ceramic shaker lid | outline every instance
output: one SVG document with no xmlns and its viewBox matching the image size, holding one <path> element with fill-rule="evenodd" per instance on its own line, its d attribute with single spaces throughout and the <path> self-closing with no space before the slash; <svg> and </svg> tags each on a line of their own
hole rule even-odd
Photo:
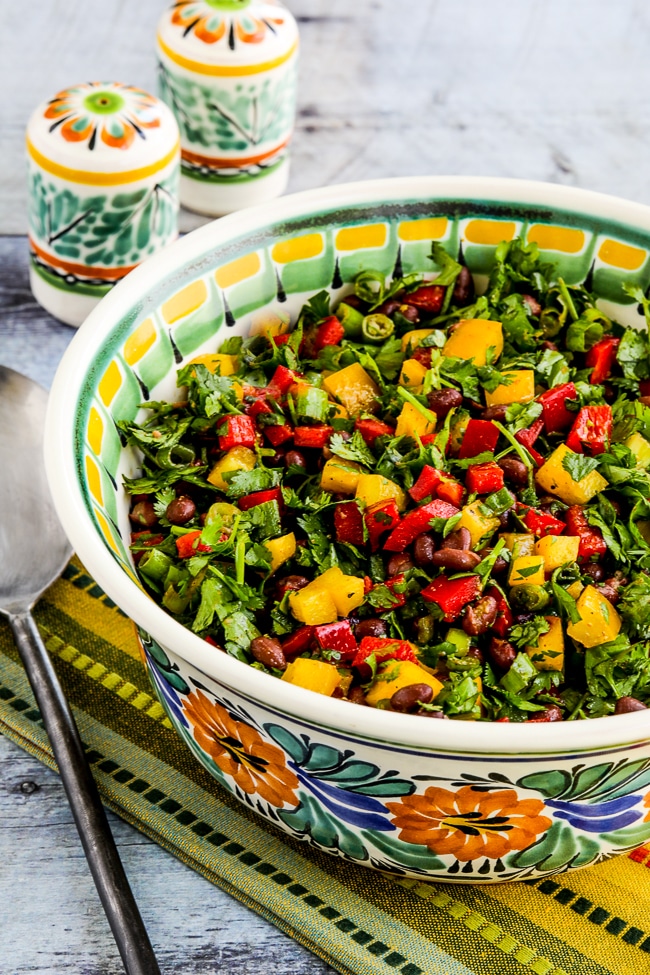
<svg viewBox="0 0 650 975">
<path fill-rule="evenodd" d="M 139 88 L 115 82 L 90 82 L 69 87 L 38 107 L 29 120 L 26 137 L 29 191 L 29 235 L 31 255 L 31 284 L 36 299 L 55 316 L 68 324 L 79 325 L 99 299 L 131 269 L 177 236 L 179 157 L 179 131 L 174 115 L 162 101 Z"/>
</svg>

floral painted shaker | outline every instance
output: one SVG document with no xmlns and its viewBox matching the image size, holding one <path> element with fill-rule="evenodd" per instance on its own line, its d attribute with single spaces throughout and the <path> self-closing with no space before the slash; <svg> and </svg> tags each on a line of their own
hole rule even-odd
<svg viewBox="0 0 650 975">
<path fill-rule="evenodd" d="M 31 255 L 30 280 L 34 297 L 48 312 L 67 324 L 78 326 L 107 291 L 139 263 L 177 237 L 179 163 L 180 159 L 179 132 L 174 116 L 163 102 L 138 88 L 118 83 L 95 82 L 76 85 L 58 93 L 55 97 L 35 110 L 27 126 L 29 237 Z"/>
<path fill-rule="evenodd" d="M 159 59 L 161 96 L 175 113 L 181 132 L 181 203 L 189 209 L 216 216 L 278 196 L 285 190 L 288 177 L 288 145 L 294 122 L 298 34 L 296 22 L 287 9 L 274 0 L 177 0 L 159 21 L 157 45 Z"/>
</svg>

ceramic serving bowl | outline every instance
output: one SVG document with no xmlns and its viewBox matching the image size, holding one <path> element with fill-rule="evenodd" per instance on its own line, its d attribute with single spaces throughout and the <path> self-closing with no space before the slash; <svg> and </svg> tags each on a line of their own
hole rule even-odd
<svg viewBox="0 0 650 975">
<path fill-rule="evenodd" d="M 339 296 L 361 268 L 375 268 L 388 274 L 427 269 L 432 239 L 462 256 L 478 280 L 489 271 L 497 243 L 517 235 L 537 243 L 569 284 L 588 280 L 606 310 L 630 327 L 642 320 L 620 285 L 632 281 L 645 289 L 650 279 L 650 208 L 568 187 L 510 180 L 461 178 L 407 178 L 331 187 L 287 198 L 226 217 L 191 234 L 128 275 L 88 318 L 65 355 L 53 385 L 46 432 L 48 476 L 59 515 L 73 546 L 100 586 L 137 625 L 150 677 L 177 733 L 223 788 L 289 834 L 352 862 L 398 873 L 457 882 L 489 882 L 540 877 L 592 863 L 638 846 L 650 836 L 650 711 L 572 723 L 516 725 L 441 721 L 371 709 L 324 697 L 266 675 L 218 651 L 168 616 L 139 586 L 129 552 L 128 500 L 120 483 L 138 470 L 138 457 L 121 443 L 114 421 L 136 417 L 141 401 L 176 397 L 175 370 L 194 355 L 214 350 L 227 334 L 247 333 L 253 312 L 268 308 L 296 314 L 305 298 L 324 287 Z"/>
</svg>

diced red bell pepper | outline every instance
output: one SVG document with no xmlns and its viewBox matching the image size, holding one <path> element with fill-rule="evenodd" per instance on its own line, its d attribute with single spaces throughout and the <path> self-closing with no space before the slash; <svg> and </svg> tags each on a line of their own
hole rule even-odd
<svg viewBox="0 0 650 975">
<path fill-rule="evenodd" d="M 447 502 L 436 499 L 408 513 L 398 526 L 393 530 L 384 545 L 384 550 L 392 552 L 402 552 L 417 536 L 430 529 L 433 519 L 441 518 L 447 520 L 453 517 L 459 513 L 459 509 Z"/>
<path fill-rule="evenodd" d="M 419 308 L 431 313 L 437 314 L 442 307 L 444 300 L 446 291 L 445 287 L 433 284 L 434 285 L 424 285 L 409 293 L 403 296 L 403 303 Z"/>
<path fill-rule="evenodd" d="M 273 425 L 269 424 L 264 427 L 264 433 L 272 446 L 276 447 L 287 441 L 292 439 L 294 435 L 294 430 L 289 424 Z"/>
<path fill-rule="evenodd" d="M 333 427 L 326 425 L 318 425 L 310 427 L 302 426 L 296 426 L 294 433 L 294 442 L 296 447 L 315 448 L 322 448 L 326 446 L 333 432 Z"/>
<path fill-rule="evenodd" d="M 368 445 L 372 446 L 377 438 L 384 435 L 393 436 L 396 429 L 381 421 L 374 419 L 360 419 L 355 422 L 355 427 L 361 434 L 364 440 Z"/>
<path fill-rule="evenodd" d="M 607 405 L 591 405 L 581 408 L 568 435 L 566 443 L 570 450 L 580 453 L 585 453 L 595 456 L 605 452 L 608 447 L 611 437 L 613 424 L 611 407 Z"/>
<path fill-rule="evenodd" d="M 321 649 L 333 651 L 340 655 L 340 660 L 350 660 L 355 657 L 358 650 L 358 644 L 353 634 L 348 620 L 341 620 L 333 623 L 314 626 L 314 636 Z"/>
<path fill-rule="evenodd" d="M 366 679 L 370 677 L 372 672 L 371 668 L 367 661 L 370 656 L 374 656 L 378 663 L 387 660 L 395 660 L 417 662 L 413 647 L 408 641 L 387 638 L 363 637 L 359 645 L 359 649 L 352 662 L 352 666 L 360 671 L 362 678 Z"/>
<path fill-rule="evenodd" d="M 527 448 L 529 448 L 534 444 L 544 427 L 544 422 L 543 418 L 538 418 L 530 427 L 517 431 L 515 438 L 518 442 Z"/>
<path fill-rule="evenodd" d="M 431 368 L 432 352 L 432 347 L 418 347 L 412 352 L 411 357 L 417 361 L 427 369 Z"/>
<path fill-rule="evenodd" d="M 531 533 L 541 537 L 552 535 L 556 536 L 562 534 L 566 528 L 566 524 L 562 521 L 547 513 L 529 507 L 522 519 Z"/>
<path fill-rule="evenodd" d="M 526 448 L 537 468 L 540 468 L 545 462 L 545 458 L 533 447 L 531 446 Z"/>
<path fill-rule="evenodd" d="M 278 365 L 270 381 L 270 385 L 275 387 L 279 390 L 281 394 L 285 394 L 289 390 L 290 386 L 297 382 L 301 375 L 289 369 L 283 365 Z"/>
<path fill-rule="evenodd" d="M 594 345 L 587 353 L 585 359 L 585 365 L 593 368 L 590 378 L 590 384 L 597 385 L 602 383 L 609 377 L 613 365 L 616 360 L 617 350 L 621 339 L 609 336 Z"/>
<path fill-rule="evenodd" d="M 146 531 L 131 533 L 131 545 L 137 544 L 148 547 L 152 547 L 161 543 L 165 537 L 161 534 L 153 534 L 146 530 Z M 132 553 L 135 563 L 138 563 L 145 553 L 141 549 Z"/>
<path fill-rule="evenodd" d="M 296 656 L 309 648 L 314 638 L 314 626 L 307 625 L 301 627 L 282 641 L 282 647 L 285 657 L 289 659 Z"/>
<path fill-rule="evenodd" d="M 436 494 L 439 499 L 459 508 L 461 507 L 464 490 L 463 485 L 452 477 L 444 475 L 441 479 L 436 490 Z"/>
<path fill-rule="evenodd" d="M 497 587 L 493 586 L 486 590 L 486 595 L 492 596 L 497 601 L 497 613 L 491 629 L 496 635 L 502 638 L 506 637 L 513 624 L 513 615 L 508 602 L 503 593 Z"/>
<path fill-rule="evenodd" d="M 260 415 L 269 415 L 273 413 L 273 409 L 270 404 L 268 404 L 264 398 L 259 398 L 245 406 L 245 412 L 250 416 L 254 418 Z"/>
<path fill-rule="evenodd" d="M 315 337 L 313 341 L 314 349 L 318 351 L 329 345 L 339 345 L 345 334 L 345 330 L 337 317 L 333 315 L 322 320 L 317 328 Z"/>
<path fill-rule="evenodd" d="M 283 333 L 272 337 L 272 342 L 277 346 L 281 346 L 287 343 L 291 337 L 291 333 Z"/>
<path fill-rule="evenodd" d="M 223 418 L 219 423 L 218 428 L 219 448 L 224 451 L 240 446 L 250 448 L 254 446 L 256 437 L 255 425 L 251 417 L 244 415 L 233 415 Z"/>
<path fill-rule="evenodd" d="M 600 530 L 596 527 L 589 524 L 583 507 L 579 505 L 570 506 L 566 513 L 567 525 L 567 534 L 581 538 L 578 553 L 578 561 L 583 562 L 591 561 L 594 557 L 599 558 L 606 553 L 607 547 Z"/>
<path fill-rule="evenodd" d="M 381 536 L 386 532 L 391 530 L 400 524 L 400 515 L 394 498 L 379 502 L 367 508 L 364 513 L 364 519 L 372 552 L 378 551 Z"/>
<path fill-rule="evenodd" d="M 431 466 L 425 464 L 415 484 L 408 490 L 411 497 L 416 503 L 421 501 L 427 497 L 432 497 L 436 494 L 436 489 L 441 480 L 442 472 Z"/>
<path fill-rule="evenodd" d="M 469 493 L 486 494 L 500 490 L 504 485 L 504 474 L 502 469 L 494 462 L 481 463 L 483 464 L 472 465 L 468 467 L 466 475 L 466 486 Z"/>
<path fill-rule="evenodd" d="M 189 558 L 203 551 L 203 553 L 212 551 L 211 547 L 200 542 L 201 529 L 192 531 L 179 536 L 175 540 L 178 556 L 184 559 Z"/>
<path fill-rule="evenodd" d="M 445 576 L 441 575 L 422 590 L 421 595 L 425 601 L 437 604 L 442 609 L 445 622 L 452 622 L 457 618 L 463 608 L 480 594 L 481 588 L 481 578 L 477 575 L 471 575 L 450 579 Z"/>
<path fill-rule="evenodd" d="M 470 419 L 464 434 L 459 453 L 459 459 L 470 458 L 487 451 L 494 451 L 499 437 L 499 430 L 491 420 Z"/>
<path fill-rule="evenodd" d="M 245 511 L 264 503 L 271 501 L 276 501 L 281 510 L 283 505 L 283 498 L 280 486 L 268 489 L 260 490 L 240 498 L 237 502 L 239 508 L 243 511 Z"/>
<path fill-rule="evenodd" d="M 352 500 L 337 505 L 334 510 L 334 525 L 336 536 L 338 542 L 351 544 L 357 546 L 364 544 L 363 515 L 356 501 Z"/>
<path fill-rule="evenodd" d="M 570 382 L 552 388 L 540 395 L 537 400 L 542 406 L 543 412 L 542 417 L 546 433 L 554 433 L 565 429 L 573 423 L 576 413 L 568 410 L 565 404 L 565 400 L 576 400 L 577 392 L 574 384 Z"/>
<path fill-rule="evenodd" d="M 215 639 L 214 641 L 214 639 L 209 635 L 204 636 L 204 641 L 210 645 L 216 648 L 221 650 L 222 649 Z"/>
<path fill-rule="evenodd" d="M 426 434 L 420 437 L 420 440 L 423 446 L 431 445 L 437 439 L 437 434 L 433 433 L 431 434 Z M 448 442 L 447 449 L 448 454 L 450 445 Z"/>
</svg>

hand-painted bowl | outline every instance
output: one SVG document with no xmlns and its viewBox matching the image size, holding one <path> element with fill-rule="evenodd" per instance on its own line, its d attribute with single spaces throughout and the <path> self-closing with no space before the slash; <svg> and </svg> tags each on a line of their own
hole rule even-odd
<svg viewBox="0 0 650 975">
<path fill-rule="evenodd" d="M 178 735 L 223 788 L 289 834 L 349 861 L 396 873 L 459 882 L 489 882 L 543 877 L 633 849 L 650 837 L 650 711 L 565 724 L 508 725 L 428 719 L 360 707 L 293 686 L 251 668 L 213 648 L 168 616 L 139 586 L 129 553 L 128 501 L 120 484 L 138 470 L 138 456 L 123 447 L 114 421 L 136 417 L 141 401 L 174 397 L 176 368 L 191 357 L 215 349 L 227 334 L 247 333 L 253 312 L 266 308 L 296 313 L 306 297 L 325 287 L 338 296 L 362 267 L 398 273 L 427 269 L 432 239 L 462 256 L 478 279 L 489 271 L 497 243 L 517 235 L 536 242 L 569 284 L 588 280 L 606 310 L 630 327 L 642 320 L 621 284 L 632 281 L 645 290 L 650 280 L 650 207 L 561 186 L 498 179 L 407 178 L 331 187 L 290 197 L 226 217 L 192 233 L 130 274 L 92 313 L 71 344 L 54 382 L 47 424 L 47 468 L 57 510 L 73 546 L 100 586 L 137 624 L 150 677 Z"/>
</svg>

